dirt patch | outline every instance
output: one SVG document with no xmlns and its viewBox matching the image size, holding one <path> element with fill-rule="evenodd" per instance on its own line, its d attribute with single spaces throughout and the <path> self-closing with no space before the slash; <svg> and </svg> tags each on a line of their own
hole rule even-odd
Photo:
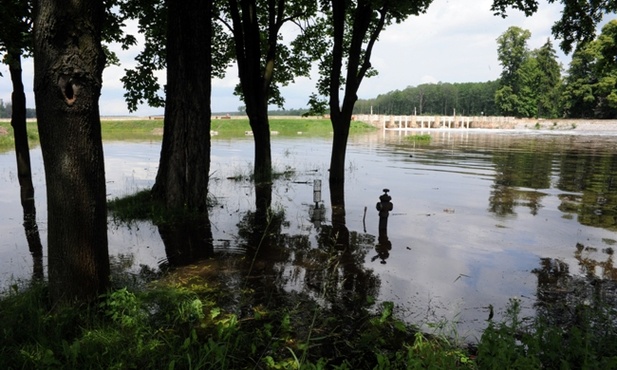
<svg viewBox="0 0 617 370">
<path fill-rule="evenodd" d="M 8 129 L 4 127 L 0 127 L 0 136 L 5 136 L 9 134 L 9 133 Z"/>
</svg>

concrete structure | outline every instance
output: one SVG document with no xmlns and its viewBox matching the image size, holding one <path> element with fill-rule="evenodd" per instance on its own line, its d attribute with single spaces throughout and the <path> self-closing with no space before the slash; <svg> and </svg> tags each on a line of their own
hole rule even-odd
<svg viewBox="0 0 617 370">
<path fill-rule="evenodd" d="M 394 129 L 403 130 L 407 129 L 456 128 L 461 128 L 465 129 L 474 128 L 499 128 L 501 129 L 514 128 L 517 123 L 515 117 L 483 116 L 418 116 L 412 115 L 408 116 L 400 115 L 354 115 L 355 120 L 367 123 L 381 129 Z"/>
</svg>

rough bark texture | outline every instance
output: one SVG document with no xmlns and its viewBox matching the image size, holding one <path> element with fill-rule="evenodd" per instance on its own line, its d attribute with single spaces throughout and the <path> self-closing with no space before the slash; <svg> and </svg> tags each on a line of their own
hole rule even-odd
<svg viewBox="0 0 617 370">
<path fill-rule="evenodd" d="M 42 264 L 42 245 L 36 221 L 36 212 L 31 170 L 30 150 L 28 140 L 26 123 L 26 99 L 22 79 L 21 56 L 20 51 L 16 50 L 8 50 L 7 57 L 13 87 L 12 98 L 12 111 L 11 124 L 13 128 L 15 145 L 18 179 L 20 187 L 20 196 L 23 212 L 24 227 L 30 252 L 33 257 L 33 279 L 37 280 L 41 280 L 44 276 Z"/>
<path fill-rule="evenodd" d="M 168 208 L 185 208 L 190 210 L 205 211 L 207 204 L 208 185 L 210 162 L 210 143 L 211 111 L 210 104 L 211 82 L 211 2 L 198 0 L 178 1 L 168 0 L 167 4 L 168 8 L 167 63 L 167 82 L 164 132 L 159 169 L 153 191 L 154 197 L 164 201 Z"/>
<path fill-rule="evenodd" d="M 48 206 L 48 260 L 50 293 L 53 300 L 66 302 L 83 301 L 94 298 L 108 287 L 109 278 L 105 178 L 98 102 L 102 83 L 101 79 L 105 61 L 101 43 L 100 33 L 103 16 L 102 2 L 93 0 L 75 0 L 71 1 L 50 0 L 35 2 L 34 29 L 35 40 L 34 51 L 35 77 L 34 86 L 39 133 L 45 168 Z"/>
</svg>

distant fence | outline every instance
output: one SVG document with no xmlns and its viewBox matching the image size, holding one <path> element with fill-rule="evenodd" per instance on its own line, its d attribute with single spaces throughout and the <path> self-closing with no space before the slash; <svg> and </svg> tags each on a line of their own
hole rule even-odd
<svg viewBox="0 0 617 370">
<path fill-rule="evenodd" d="M 452 128 L 514 128 L 516 122 L 514 117 L 492 116 L 436 116 L 396 115 L 364 115 L 354 115 L 355 120 L 367 123 L 382 129 L 397 129 Z"/>
</svg>

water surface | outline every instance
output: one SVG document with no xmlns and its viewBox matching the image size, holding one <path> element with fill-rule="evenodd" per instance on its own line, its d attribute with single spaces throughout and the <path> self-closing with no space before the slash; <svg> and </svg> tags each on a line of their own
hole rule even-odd
<svg viewBox="0 0 617 370">
<path fill-rule="evenodd" d="M 506 132 L 464 130 L 433 130 L 431 143 L 412 142 L 405 136 L 419 133 L 381 132 L 349 138 L 345 191 L 345 241 L 352 251 L 340 257 L 341 265 L 324 273 L 323 266 L 340 250 L 330 249 L 328 242 L 339 237 L 340 228 L 334 227 L 327 179 L 331 143 L 329 138 L 272 138 L 274 169 L 285 174 L 272 185 L 272 209 L 282 217 L 277 226 L 282 236 L 271 242 L 278 246 L 260 257 L 265 261 L 263 271 L 287 291 L 298 291 L 328 302 L 326 276 L 339 275 L 333 287 L 397 303 L 397 313 L 411 322 L 427 324 L 445 320 L 456 325 L 460 335 L 475 336 L 485 327 L 489 304 L 495 307 L 497 320 L 511 297 L 521 300 L 524 315 L 533 315 L 547 289 L 554 289 L 561 275 L 612 282 L 617 276 L 612 264 L 612 249 L 617 237 L 617 136 L 553 133 L 549 131 Z M 250 181 L 242 179 L 252 170 L 253 138 L 212 141 L 211 194 L 218 202 L 209 215 L 213 242 L 210 256 L 243 255 L 252 241 L 246 235 L 247 214 L 254 211 L 255 191 Z M 0 154 L 0 287 L 4 289 L 15 279 L 28 279 L 32 274 L 32 262 L 22 225 L 14 152 Z M 125 195 L 152 186 L 158 165 L 160 141 L 144 142 L 108 142 L 104 143 L 108 199 Z M 128 227 L 109 223 L 109 253 L 136 272 L 143 264 L 154 269 L 169 263 L 168 254 L 157 227 L 145 221 Z M 31 150 L 39 226 L 45 249 L 46 245 L 46 219 L 44 179 L 40 149 Z M 389 188 L 394 208 L 388 219 L 387 236 L 379 234 L 377 204 L 383 188 Z M 314 180 L 322 181 L 321 203 L 323 215 L 315 211 Z"/>
</svg>

